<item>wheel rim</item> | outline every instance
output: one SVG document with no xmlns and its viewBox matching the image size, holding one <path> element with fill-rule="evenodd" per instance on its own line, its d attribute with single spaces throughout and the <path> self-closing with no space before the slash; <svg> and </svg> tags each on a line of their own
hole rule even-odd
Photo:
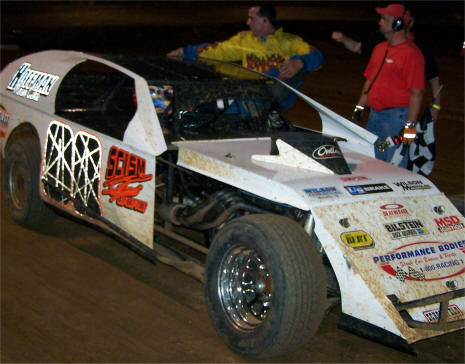
<svg viewBox="0 0 465 364">
<path fill-rule="evenodd" d="M 12 204 L 14 208 L 18 210 L 22 210 L 26 208 L 27 204 L 28 194 L 28 186 L 30 182 L 28 173 L 25 167 L 22 163 L 16 162 L 11 165 L 11 170 L 8 181 L 8 191 L 10 198 Z"/>
<path fill-rule="evenodd" d="M 229 321 L 238 328 L 247 331 L 253 330 L 259 327 L 263 322 L 271 308 L 272 302 L 272 282 L 270 274 L 265 263 L 256 251 L 245 245 L 237 245 L 231 248 L 225 256 L 220 266 L 219 285 L 218 290 L 222 307 Z"/>
</svg>

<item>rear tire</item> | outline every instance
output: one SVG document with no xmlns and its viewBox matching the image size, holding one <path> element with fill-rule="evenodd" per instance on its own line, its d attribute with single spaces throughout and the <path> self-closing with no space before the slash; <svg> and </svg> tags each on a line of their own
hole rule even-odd
<svg viewBox="0 0 465 364">
<path fill-rule="evenodd" d="M 213 324 L 221 337 L 232 350 L 244 356 L 262 358 L 280 355 L 291 351 L 306 343 L 316 332 L 324 315 L 326 295 L 325 273 L 321 259 L 311 239 L 297 223 L 287 218 L 276 215 L 249 215 L 232 221 L 219 231 L 211 245 L 207 260 L 207 271 L 206 298 L 208 311 Z"/>
<path fill-rule="evenodd" d="M 21 134 L 11 141 L 6 150 L 3 175 L 3 185 L 5 193 L 6 204 L 14 221 L 20 225 L 30 228 L 35 228 L 48 223 L 54 218 L 54 212 L 41 200 L 39 190 L 40 167 L 41 163 L 40 158 L 40 144 L 36 137 L 30 134 Z"/>
</svg>

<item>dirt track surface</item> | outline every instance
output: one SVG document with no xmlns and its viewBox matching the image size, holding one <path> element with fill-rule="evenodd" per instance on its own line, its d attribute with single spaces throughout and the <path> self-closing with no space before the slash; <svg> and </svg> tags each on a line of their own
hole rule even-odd
<svg viewBox="0 0 465 364">
<path fill-rule="evenodd" d="M 2 343 L 1 362 L 128 362 L 258 362 L 237 356 L 226 347 L 217 335 L 209 320 L 204 303 L 203 284 L 165 265 L 149 263 L 108 236 L 61 217 L 44 232 L 32 232 L 16 225 L 7 214 L 2 213 L 2 280 L 1 321 Z M 464 357 L 463 330 L 414 344 L 419 356 L 411 356 L 338 329 L 339 305 L 325 318 L 316 336 L 301 349 L 291 354 L 272 359 L 277 362 L 403 362 L 408 363 L 443 362 L 462 362 Z"/>
<path fill-rule="evenodd" d="M 45 227 L 41 232 L 27 230 L 15 224 L 9 216 L 2 198 L 1 222 L 1 362 L 257 362 L 237 356 L 226 347 L 217 335 L 209 320 L 204 303 L 203 284 L 166 265 L 150 263 L 118 243 L 111 237 L 63 217 L 59 217 L 53 225 Z M 336 306 L 324 320 L 316 336 L 301 349 L 284 357 L 272 358 L 276 362 L 464 362 L 464 332 L 460 331 L 413 344 L 419 355 L 415 357 L 337 329 L 341 306 Z M 434 172 L 430 177 L 435 184 L 448 195 L 463 195 L 464 191 L 464 102 L 464 81 L 463 58 L 453 54 L 438 58 L 444 85 L 442 109 L 436 132 L 438 143 L 438 155 Z M 322 41 L 315 44 L 325 53 L 326 63 L 320 71 L 308 74 L 302 91 L 344 116 L 350 116 L 363 82 L 361 75 L 367 60 L 349 53 L 330 41 Z M 302 109 L 298 104 L 289 112 L 296 121 L 303 120 Z"/>
</svg>

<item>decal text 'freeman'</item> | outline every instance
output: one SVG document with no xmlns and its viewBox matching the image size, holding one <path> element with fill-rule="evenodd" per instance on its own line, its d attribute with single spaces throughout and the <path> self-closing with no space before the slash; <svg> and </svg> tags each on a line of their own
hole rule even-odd
<svg viewBox="0 0 465 364">
<path fill-rule="evenodd" d="M 13 76 L 6 89 L 13 91 L 16 95 L 37 101 L 41 95 L 48 95 L 56 81 L 60 78 L 58 76 L 30 69 L 31 64 L 27 63 L 23 63 L 18 70 Z"/>
</svg>

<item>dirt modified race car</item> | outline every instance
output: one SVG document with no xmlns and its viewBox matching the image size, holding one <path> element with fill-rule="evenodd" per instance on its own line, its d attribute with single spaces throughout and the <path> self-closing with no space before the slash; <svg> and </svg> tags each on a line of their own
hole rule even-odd
<svg viewBox="0 0 465 364">
<path fill-rule="evenodd" d="M 324 316 L 328 298 L 340 296 L 342 308 L 341 327 L 406 351 L 413 351 L 412 342 L 464 328 L 465 221 L 458 209 L 425 177 L 374 159 L 375 136 L 306 96 L 274 79 L 232 65 L 206 60 L 191 61 L 175 59 L 93 55 L 70 51 L 45 51 L 25 56 L 7 65 L 1 73 L 1 108 L 0 141 L 4 158 L 3 185 L 8 209 L 16 223 L 30 227 L 45 224 L 57 208 L 111 233 L 145 257 L 169 264 L 205 282 L 208 313 L 219 335 L 232 350 L 244 356 L 265 357 L 286 353 L 306 343 L 316 332 Z M 321 119 L 322 131 L 301 127 L 290 121 L 273 97 L 275 87 L 286 87 L 297 94 Z"/>
</svg>

